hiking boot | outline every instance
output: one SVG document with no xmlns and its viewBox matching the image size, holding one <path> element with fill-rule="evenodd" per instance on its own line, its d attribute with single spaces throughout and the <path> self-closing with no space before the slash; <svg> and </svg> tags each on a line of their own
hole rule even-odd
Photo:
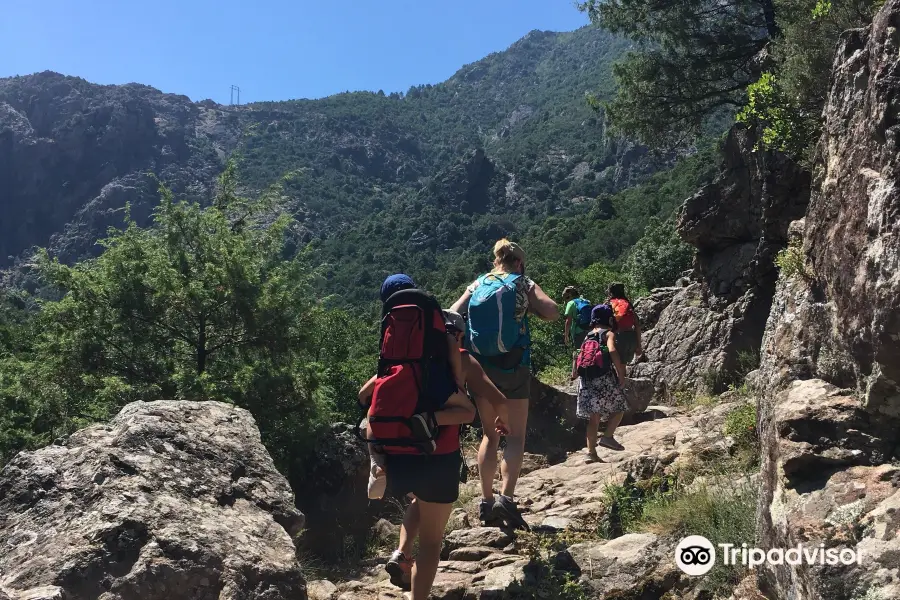
<svg viewBox="0 0 900 600">
<path fill-rule="evenodd" d="M 503 521 L 508 525 L 515 529 L 523 529 L 530 532 L 530 527 L 521 515 L 515 502 L 509 497 L 502 495 L 498 495 L 492 508 L 492 516 Z"/>
<path fill-rule="evenodd" d="M 498 519 L 493 516 L 493 508 L 495 501 L 491 500 L 482 499 L 479 505 L 479 519 L 484 527 L 501 527 L 503 523 L 502 519 Z"/>
<path fill-rule="evenodd" d="M 624 447 L 617 441 L 613 437 L 609 437 L 604 435 L 598 440 L 597 445 L 602 446 L 609 449 L 617 451 L 623 451 Z"/>
<path fill-rule="evenodd" d="M 389 574 L 391 584 L 406 591 L 410 591 L 411 571 L 414 563 L 414 559 L 408 558 L 399 550 L 395 550 L 385 566 L 385 571 Z"/>
<path fill-rule="evenodd" d="M 433 452 L 436 447 L 436 441 L 432 438 L 436 437 L 436 433 L 428 414 L 424 413 L 420 413 L 412 416 L 409 421 L 408 425 L 413 439 L 421 442 L 420 446 L 424 452 L 428 453 Z"/>
</svg>

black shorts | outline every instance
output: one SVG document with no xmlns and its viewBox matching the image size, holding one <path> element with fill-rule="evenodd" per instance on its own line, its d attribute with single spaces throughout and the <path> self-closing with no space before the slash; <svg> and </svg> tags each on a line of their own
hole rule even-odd
<svg viewBox="0 0 900 600">
<path fill-rule="evenodd" d="M 447 504 L 453 503 L 458 499 L 462 458 L 459 450 L 451 453 L 428 455 L 387 455 L 385 467 L 387 479 L 387 491 L 393 495 L 401 497 L 411 493 L 424 502 Z"/>
</svg>

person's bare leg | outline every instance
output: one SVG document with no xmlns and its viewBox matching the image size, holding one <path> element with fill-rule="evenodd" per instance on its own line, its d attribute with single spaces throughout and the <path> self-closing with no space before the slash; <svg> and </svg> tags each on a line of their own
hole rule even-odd
<svg viewBox="0 0 900 600">
<path fill-rule="evenodd" d="M 596 450 L 598 431 L 601 419 L 601 415 L 598 413 L 590 414 L 590 418 L 587 427 L 587 448 L 589 457 L 593 458 L 597 458 Z"/>
<path fill-rule="evenodd" d="M 514 496 L 515 488 L 521 469 L 523 461 L 528 415 L 529 399 L 508 399 L 509 421 L 508 425 L 509 433 L 506 437 L 506 444 L 501 465 L 502 481 L 501 493 L 511 498 Z"/>
<path fill-rule="evenodd" d="M 624 412 L 619 412 L 612 415 L 609 419 L 606 429 L 605 433 L 605 437 L 612 438 L 617 428 L 621 422 L 624 416 Z"/>
<path fill-rule="evenodd" d="M 493 483 L 498 467 L 497 453 L 500 437 L 494 429 L 493 424 L 497 414 L 489 402 L 476 398 L 477 407 L 484 432 L 478 454 L 478 467 L 483 499 L 493 501 Z"/>
<path fill-rule="evenodd" d="M 405 512 L 403 521 L 400 528 L 399 549 L 407 558 L 412 558 L 413 554 L 415 537 L 418 535 L 420 524 L 419 500 L 414 499 Z"/>
<path fill-rule="evenodd" d="M 419 552 L 412 571 L 411 600 L 427 600 L 436 575 L 441 553 L 443 534 L 453 506 L 452 504 L 440 504 L 424 502 L 417 500 L 419 507 Z"/>
</svg>

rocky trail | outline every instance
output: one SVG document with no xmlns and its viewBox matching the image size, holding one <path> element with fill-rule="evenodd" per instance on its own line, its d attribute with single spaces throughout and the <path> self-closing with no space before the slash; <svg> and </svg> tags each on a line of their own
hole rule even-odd
<svg viewBox="0 0 900 600">
<path fill-rule="evenodd" d="M 589 462 L 584 449 L 568 453 L 564 461 L 546 467 L 546 457 L 530 454 L 517 488 L 520 509 L 532 530 L 531 534 L 478 525 L 477 506 L 480 496 L 477 480 L 466 483 L 461 492 L 462 506 L 455 510 L 448 527 L 443 556 L 432 595 L 437 600 L 556 597 L 569 581 L 569 595 L 579 589 L 586 596 L 559 596 L 566 598 L 659 598 L 673 590 L 687 591 L 693 586 L 676 569 L 672 553 L 677 541 L 670 536 L 644 532 L 621 533 L 608 540 L 597 530 L 610 518 L 609 486 L 621 486 L 628 480 L 638 484 L 672 476 L 701 462 L 727 458 L 735 442 L 722 432 L 726 416 L 748 399 L 727 396 L 717 403 L 688 410 L 666 407 L 650 407 L 641 418 L 651 419 L 619 428 L 617 436 L 626 451 L 617 452 L 598 447 L 601 462 Z M 310 598 L 321 600 L 381 600 L 405 598 L 404 593 L 390 584 L 382 570 L 386 555 L 375 561 L 358 580 L 337 584 L 321 581 L 310 582 Z"/>
</svg>

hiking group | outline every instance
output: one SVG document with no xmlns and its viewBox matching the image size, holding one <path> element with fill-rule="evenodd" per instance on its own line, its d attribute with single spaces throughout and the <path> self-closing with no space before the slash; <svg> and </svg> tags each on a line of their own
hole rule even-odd
<svg viewBox="0 0 900 600">
<path fill-rule="evenodd" d="M 363 385 L 358 398 L 368 411 L 360 426 L 360 435 L 367 441 L 370 454 L 369 498 L 378 499 L 386 495 L 411 498 L 400 529 L 399 545 L 385 566 L 392 584 L 410 591 L 411 600 L 425 600 L 430 592 L 439 563 L 444 531 L 467 470 L 460 448 L 460 427 L 480 417 L 483 433 L 477 460 L 482 496 L 478 513 L 483 525 L 529 529 L 513 498 L 523 461 L 532 373 L 529 315 L 549 322 L 559 319 L 559 305 L 525 274 L 526 255 L 519 245 L 504 239 L 495 243 L 493 269 L 477 278 L 448 310 L 443 310 L 433 296 L 418 288 L 410 276 L 401 273 L 388 277 L 381 287 L 382 317 L 378 371 Z M 610 287 L 610 303 L 593 307 L 572 288 L 565 288 L 566 343 L 579 345 L 573 359 L 572 378 L 578 380 L 578 417 L 588 420 L 588 460 L 598 460 L 595 445 L 621 450 L 613 435 L 628 405 L 623 390 L 625 373 L 623 364 L 641 352 L 639 326 L 620 283 Z M 598 426 L 604 418 L 609 422 L 605 434 L 597 441 Z M 501 477 L 499 493 L 495 493 L 494 481 L 499 465 Z M 502 461 L 497 461 L 501 438 L 505 437 Z M 418 539 L 418 555 L 413 559 L 413 547 Z"/>
</svg>

